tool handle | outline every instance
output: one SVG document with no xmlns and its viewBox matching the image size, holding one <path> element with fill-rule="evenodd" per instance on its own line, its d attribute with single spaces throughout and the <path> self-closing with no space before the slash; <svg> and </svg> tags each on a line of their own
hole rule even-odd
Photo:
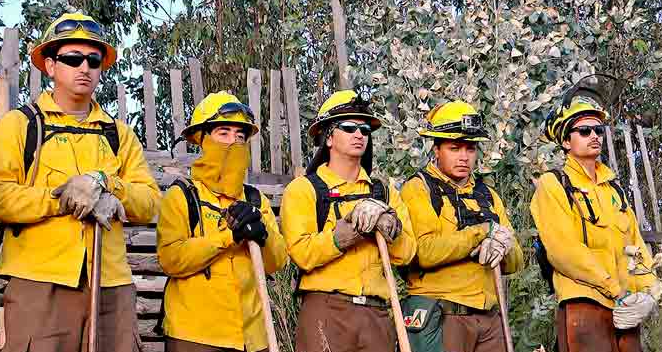
<svg viewBox="0 0 662 352">
<path fill-rule="evenodd" d="M 279 352 L 278 344 L 275 331 L 274 323 L 271 310 L 269 297 L 266 284 L 266 277 L 263 264 L 261 249 L 257 243 L 251 240 L 247 241 L 254 271 L 258 285 L 258 293 L 261 300 L 265 327 L 267 334 L 269 352 Z"/>
</svg>

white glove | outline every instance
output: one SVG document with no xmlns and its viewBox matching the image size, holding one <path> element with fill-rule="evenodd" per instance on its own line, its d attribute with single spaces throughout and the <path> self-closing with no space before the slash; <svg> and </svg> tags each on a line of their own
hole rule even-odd
<svg viewBox="0 0 662 352">
<path fill-rule="evenodd" d="M 358 201 L 354 208 L 346 217 L 351 222 L 355 229 L 357 231 L 361 234 L 366 234 L 374 231 L 376 225 L 381 215 L 391 209 L 386 203 L 372 198 L 366 198 Z"/>
<path fill-rule="evenodd" d="M 631 294 L 621 299 L 617 300 L 617 305 L 613 311 L 613 316 L 614 326 L 618 329 L 628 329 L 633 328 L 641 324 L 650 314 L 656 306 L 656 300 L 649 294 L 641 292 L 636 292 L 638 293 Z"/>
</svg>

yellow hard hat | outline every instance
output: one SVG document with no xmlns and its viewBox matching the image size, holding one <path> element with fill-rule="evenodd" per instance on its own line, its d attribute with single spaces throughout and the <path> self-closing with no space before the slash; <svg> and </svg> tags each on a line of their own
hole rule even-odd
<svg viewBox="0 0 662 352">
<path fill-rule="evenodd" d="M 560 145 L 563 141 L 576 121 L 583 117 L 590 116 L 596 117 L 603 122 L 607 120 L 608 114 L 600 108 L 597 103 L 584 97 L 579 96 L 574 98 L 569 107 L 565 108 L 562 106 L 552 110 L 545 121 L 544 129 L 545 135 L 548 140 L 556 142 Z"/>
<path fill-rule="evenodd" d="M 30 54 L 33 65 L 46 74 L 45 60 L 47 57 L 44 51 L 59 42 L 76 41 L 88 41 L 97 44 L 105 49 L 103 56 L 101 67 L 102 70 L 107 70 L 115 63 L 117 56 L 116 50 L 104 40 L 101 26 L 91 17 L 78 13 L 68 13 L 63 15 L 56 20 L 48 27 L 43 36 L 39 45 L 34 48 Z"/>
<path fill-rule="evenodd" d="M 479 142 L 482 141 L 489 141 L 487 133 L 484 129 L 482 118 L 470 104 L 462 101 L 455 101 L 444 104 L 439 104 L 426 115 L 427 125 L 424 131 L 419 132 L 420 136 L 448 139 L 454 139 Z"/>
<path fill-rule="evenodd" d="M 371 126 L 373 132 L 381 127 L 381 121 L 375 117 L 369 107 L 369 102 L 366 98 L 365 100 L 353 90 L 342 90 L 332 94 L 322 105 L 313 124 L 308 128 L 308 133 L 314 140 L 317 146 L 320 142 L 318 136 L 322 133 L 322 128 L 330 122 L 345 119 L 355 118 L 366 120 Z"/>
<path fill-rule="evenodd" d="M 248 130 L 247 135 L 247 139 L 256 134 L 259 130 L 258 126 L 253 123 L 253 112 L 248 106 L 240 102 L 237 97 L 224 91 L 210 94 L 201 101 L 196 107 L 193 113 L 190 124 L 182 132 L 182 137 L 186 138 L 190 143 L 197 144 L 201 144 L 201 134 L 204 127 L 211 126 L 222 123 L 231 123 L 245 126 Z"/>
</svg>

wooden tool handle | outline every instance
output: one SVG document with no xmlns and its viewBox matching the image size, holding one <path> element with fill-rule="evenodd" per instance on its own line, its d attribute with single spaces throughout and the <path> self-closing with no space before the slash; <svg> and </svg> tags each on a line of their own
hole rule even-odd
<svg viewBox="0 0 662 352">
<path fill-rule="evenodd" d="M 263 260 L 261 252 L 261 249 L 257 243 L 253 241 L 247 241 L 251 257 L 251 259 L 258 286 L 258 293 L 262 303 L 262 307 L 265 327 L 267 334 L 269 352 L 277 352 L 279 351 L 272 314 L 270 306 L 270 302 L 266 284 L 266 277 L 263 264 Z"/>
<path fill-rule="evenodd" d="M 506 301 L 506 297 L 504 295 L 504 291 L 502 283 L 502 277 L 500 265 L 497 265 L 493 270 L 493 274 L 496 290 L 496 292 L 500 308 L 501 314 L 500 313 L 501 318 L 506 346 L 508 352 L 514 352 L 514 347 L 510 328 L 508 320 L 508 313 Z"/>
<path fill-rule="evenodd" d="M 100 290 L 102 239 L 103 234 L 102 229 L 98 222 L 94 223 L 92 260 L 91 277 L 92 278 L 91 285 L 90 312 L 90 322 L 88 334 L 89 334 L 88 341 L 89 346 L 88 351 L 90 352 L 94 352 L 98 351 L 98 330 Z"/>
<path fill-rule="evenodd" d="M 403 316 L 401 309 L 396 286 L 395 279 L 392 272 L 388 251 L 387 243 L 381 233 L 377 232 L 375 236 L 383 266 L 383 270 L 386 277 L 389 290 L 390 302 L 393 310 L 395 323 L 400 349 L 401 352 L 411 352 L 411 348 L 409 342 Z"/>
</svg>

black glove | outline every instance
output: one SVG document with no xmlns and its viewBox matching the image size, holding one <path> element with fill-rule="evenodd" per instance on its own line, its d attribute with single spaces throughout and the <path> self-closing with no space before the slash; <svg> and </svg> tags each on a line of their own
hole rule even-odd
<svg viewBox="0 0 662 352">
<path fill-rule="evenodd" d="M 265 246 L 268 233 L 265 226 L 260 220 L 254 222 L 248 223 L 241 227 L 236 230 L 233 230 L 233 239 L 235 243 L 239 243 L 243 240 L 250 240 L 254 241 L 261 247 Z"/>
<path fill-rule="evenodd" d="M 228 225 L 233 231 L 240 229 L 245 225 L 249 223 L 258 222 L 261 220 L 261 214 L 260 209 L 257 208 L 244 201 L 236 201 L 232 203 L 228 209 L 228 220 L 227 218 Z"/>
</svg>

